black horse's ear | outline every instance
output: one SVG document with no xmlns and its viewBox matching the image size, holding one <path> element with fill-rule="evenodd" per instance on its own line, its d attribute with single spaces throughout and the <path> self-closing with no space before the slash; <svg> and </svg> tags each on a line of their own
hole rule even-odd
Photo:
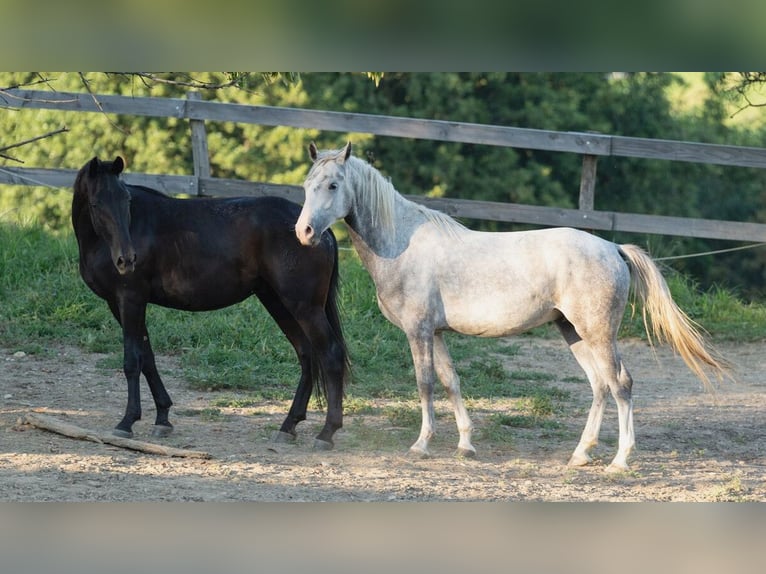
<svg viewBox="0 0 766 574">
<path fill-rule="evenodd" d="M 308 148 L 310 158 L 311 158 L 312 162 L 316 162 L 318 155 L 318 151 L 315 142 L 311 141 Z"/>
<path fill-rule="evenodd" d="M 99 165 L 99 161 L 97 156 L 91 159 L 87 164 L 88 172 L 89 176 L 93 177 L 97 174 Z"/>
<path fill-rule="evenodd" d="M 119 175 L 123 170 L 125 166 L 123 158 L 117 155 L 112 163 L 111 172 L 115 175 Z"/>
<path fill-rule="evenodd" d="M 351 154 L 352 146 L 350 141 L 348 141 L 344 149 L 343 159 L 344 163 L 349 158 Z"/>
</svg>

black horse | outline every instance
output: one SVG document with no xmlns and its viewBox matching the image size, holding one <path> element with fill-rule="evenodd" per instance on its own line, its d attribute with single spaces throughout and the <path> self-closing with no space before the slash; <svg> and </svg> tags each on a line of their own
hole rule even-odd
<svg viewBox="0 0 766 574">
<path fill-rule="evenodd" d="M 348 369 L 348 359 L 337 307 L 338 268 L 337 243 L 332 233 L 326 233 L 317 249 L 300 246 L 293 228 L 302 207 L 278 197 L 174 199 L 149 188 L 125 184 L 119 176 L 125 167 L 121 157 L 109 162 L 94 158 L 79 170 L 74 185 L 72 221 L 79 248 L 81 277 L 94 293 L 105 300 L 123 330 L 124 370 L 128 385 L 128 401 L 124 417 L 113 431 L 118 436 L 131 437 L 133 423 L 141 418 L 139 379 L 142 372 L 146 378 L 157 409 L 153 436 L 167 436 L 173 428 L 167 417 L 172 403 L 157 370 L 145 320 L 147 303 L 189 311 L 208 311 L 234 305 L 255 293 L 293 346 L 301 366 L 301 375 L 291 408 L 274 440 L 294 440 L 296 423 L 305 420 L 308 401 L 315 386 L 327 401 L 326 423 L 315 439 L 315 448 L 331 449 L 333 433 L 342 426 L 342 400 Z"/>
</svg>

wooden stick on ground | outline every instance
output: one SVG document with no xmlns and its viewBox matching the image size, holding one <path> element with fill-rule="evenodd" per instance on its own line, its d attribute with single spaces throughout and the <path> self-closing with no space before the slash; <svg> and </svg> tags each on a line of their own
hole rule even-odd
<svg viewBox="0 0 766 574">
<path fill-rule="evenodd" d="M 57 419 L 40 413 L 30 413 L 25 416 L 25 421 L 32 426 L 76 439 L 86 440 L 99 443 L 105 443 L 119 447 L 146 453 L 174 457 L 179 457 L 208 459 L 212 457 L 206 452 L 169 447 L 132 439 L 117 437 L 108 433 L 92 431 Z"/>
</svg>

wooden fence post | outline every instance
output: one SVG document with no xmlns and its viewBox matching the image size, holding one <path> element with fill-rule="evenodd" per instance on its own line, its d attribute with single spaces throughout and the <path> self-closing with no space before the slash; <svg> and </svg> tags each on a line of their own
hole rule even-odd
<svg viewBox="0 0 766 574">
<path fill-rule="evenodd" d="M 201 196 L 200 178 L 210 178 L 211 174 L 209 153 L 207 141 L 205 124 L 203 120 L 190 119 L 191 131 L 193 163 L 195 181 L 195 186 L 194 193 Z M 199 92 L 191 91 L 186 95 L 188 99 L 197 101 L 201 100 L 201 96 Z"/>
<path fill-rule="evenodd" d="M 583 155 L 583 163 L 579 195 L 579 210 L 594 211 L 594 206 L 595 186 L 596 176 L 597 156 L 593 155 Z"/>
</svg>

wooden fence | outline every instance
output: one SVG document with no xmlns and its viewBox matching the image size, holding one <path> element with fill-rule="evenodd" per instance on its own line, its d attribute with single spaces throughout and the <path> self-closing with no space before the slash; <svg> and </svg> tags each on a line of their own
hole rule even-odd
<svg viewBox="0 0 766 574">
<path fill-rule="evenodd" d="M 279 195 L 300 203 L 304 200 L 301 187 L 211 177 L 205 121 L 220 121 L 357 133 L 574 153 L 583 155 L 579 210 L 519 204 L 413 196 L 409 198 L 458 217 L 547 226 L 568 226 L 599 230 L 645 233 L 766 243 L 766 224 L 637 214 L 594 210 L 595 183 L 598 157 L 606 156 L 658 159 L 746 167 L 766 168 L 766 149 L 574 132 L 565 132 L 364 114 L 223 103 L 201 100 L 198 93 L 191 92 L 187 98 L 160 98 L 17 90 L 0 92 L 0 108 L 39 109 L 176 118 L 188 120 L 191 128 L 194 175 L 182 176 L 125 173 L 126 181 L 159 189 L 166 192 L 220 196 L 225 195 Z M 70 187 L 75 179 L 76 169 L 0 167 L 0 184 Z"/>
</svg>

